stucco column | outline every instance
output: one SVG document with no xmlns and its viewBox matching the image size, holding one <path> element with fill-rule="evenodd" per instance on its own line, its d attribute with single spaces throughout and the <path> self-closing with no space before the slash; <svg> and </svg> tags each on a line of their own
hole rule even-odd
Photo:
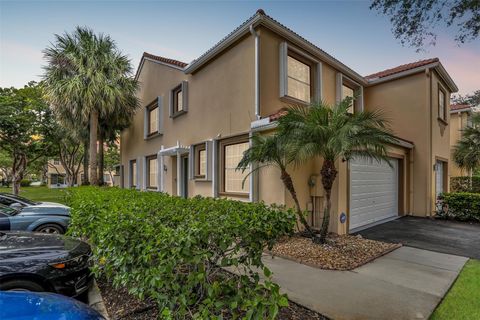
<svg viewBox="0 0 480 320">
<path fill-rule="evenodd" d="M 177 151 L 176 156 L 177 154 L 177 196 L 182 196 L 182 189 L 181 184 L 183 180 L 182 179 L 182 169 L 181 156 L 180 152 Z"/>
</svg>

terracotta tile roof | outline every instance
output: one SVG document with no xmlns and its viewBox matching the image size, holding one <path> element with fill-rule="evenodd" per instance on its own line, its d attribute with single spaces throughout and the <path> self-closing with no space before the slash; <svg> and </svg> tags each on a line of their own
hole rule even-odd
<svg viewBox="0 0 480 320">
<path fill-rule="evenodd" d="M 189 64 L 187 63 L 176 60 L 160 56 L 155 55 L 145 52 L 143 54 L 144 59 L 145 58 L 147 58 L 162 62 L 168 64 L 180 67 L 181 68 L 183 68 L 187 66 Z"/>
<path fill-rule="evenodd" d="M 275 112 L 275 113 L 268 115 L 268 117 L 270 120 L 271 121 L 275 121 L 277 120 L 286 114 L 288 111 L 286 107 L 283 107 Z"/>
<path fill-rule="evenodd" d="M 432 59 L 427 59 L 418 61 L 416 62 L 405 64 L 392 68 L 388 69 L 369 75 L 365 77 L 367 80 L 371 80 L 379 78 L 383 78 L 388 76 L 402 72 L 427 65 L 432 63 L 439 62 L 439 58 L 430 58 Z"/>
<path fill-rule="evenodd" d="M 467 104 L 452 104 L 451 103 L 450 108 L 452 111 L 457 110 L 459 110 L 464 109 L 471 108 L 471 106 Z"/>
</svg>

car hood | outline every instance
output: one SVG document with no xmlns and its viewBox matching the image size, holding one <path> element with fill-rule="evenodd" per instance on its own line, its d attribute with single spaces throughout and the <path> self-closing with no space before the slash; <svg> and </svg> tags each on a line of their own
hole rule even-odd
<svg viewBox="0 0 480 320">
<path fill-rule="evenodd" d="M 35 205 L 32 206 L 35 207 L 56 207 L 69 209 L 69 207 L 65 205 L 59 203 L 49 202 L 40 202 Z"/>
<path fill-rule="evenodd" d="M 73 238 L 57 235 L 40 233 L 20 232 L 5 232 L 0 235 L 0 264 L 5 263 L 18 263 L 36 260 L 47 260 L 68 259 L 69 257 L 89 253 L 90 251 L 88 244 Z"/>
</svg>

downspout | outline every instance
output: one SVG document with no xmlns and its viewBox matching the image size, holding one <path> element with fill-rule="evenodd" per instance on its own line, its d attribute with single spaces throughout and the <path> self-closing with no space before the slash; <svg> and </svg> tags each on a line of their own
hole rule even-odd
<svg viewBox="0 0 480 320">
<path fill-rule="evenodd" d="M 426 70 L 429 80 L 429 95 L 428 93 L 430 110 L 429 117 L 429 147 L 430 165 L 433 159 L 433 145 L 432 147 L 433 139 L 433 126 L 432 119 L 433 115 L 432 82 L 432 73 L 430 68 Z M 428 203 L 427 213 L 430 218 L 432 215 L 432 191 L 433 193 L 437 192 L 433 189 L 432 180 L 435 181 L 437 180 L 432 179 L 432 174 L 436 178 L 436 172 L 432 173 L 432 166 L 430 166 L 429 171 L 431 175 L 429 176 L 430 180 L 428 184 L 429 188 L 429 197 L 430 201 Z M 436 163 L 434 161 L 434 166 Z M 436 170 L 436 166 L 434 167 Z"/>
<path fill-rule="evenodd" d="M 255 87 L 254 108 L 255 106 L 255 120 L 259 120 L 261 118 L 260 115 L 260 75 L 259 68 L 260 50 L 259 46 L 260 38 L 258 32 L 254 28 L 253 23 L 249 28 L 250 32 L 255 39 Z M 254 202 L 258 201 L 258 184 L 257 174 L 256 169 L 258 165 L 254 164 L 250 165 L 250 166 L 250 172 L 256 171 L 252 173 L 249 181 L 250 186 L 249 195 L 249 201 Z M 252 131 L 249 135 L 249 139 L 250 147 L 252 144 Z"/>
<path fill-rule="evenodd" d="M 260 50 L 259 45 L 260 39 L 259 35 L 255 29 L 254 28 L 252 23 L 249 28 L 250 32 L 255 38 L 255 100 L 254 104 L 255 108 L 255 118 L 256 120 L 260 119 L 260 94 L 259 90 L 260 82 L 259 62 L 260 54 L 259 56 Z"/>
</svg>

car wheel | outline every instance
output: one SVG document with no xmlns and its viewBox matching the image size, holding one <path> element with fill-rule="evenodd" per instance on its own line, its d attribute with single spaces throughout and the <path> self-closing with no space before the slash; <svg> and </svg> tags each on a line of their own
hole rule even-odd
<svg viewBox="0 0 480 320">
<path fill-rule="evenodd" d="M 60 226 L 56 224 L 45 224 L 40 226 L 35 229 L 36 232 L 46 233 L 55 234 L 62 234 L 64 233 L 64 229 Z"/>
<path fill-rule="evenodd" d="M 9 291 L 24 291 L 41 292 L 46 290 L 42 287 L 42 286 L 35 282 L 27 280 L 8 280 L 10 281 L 1 282 L 0 285 L 0 290 Z"/>
</svg>

